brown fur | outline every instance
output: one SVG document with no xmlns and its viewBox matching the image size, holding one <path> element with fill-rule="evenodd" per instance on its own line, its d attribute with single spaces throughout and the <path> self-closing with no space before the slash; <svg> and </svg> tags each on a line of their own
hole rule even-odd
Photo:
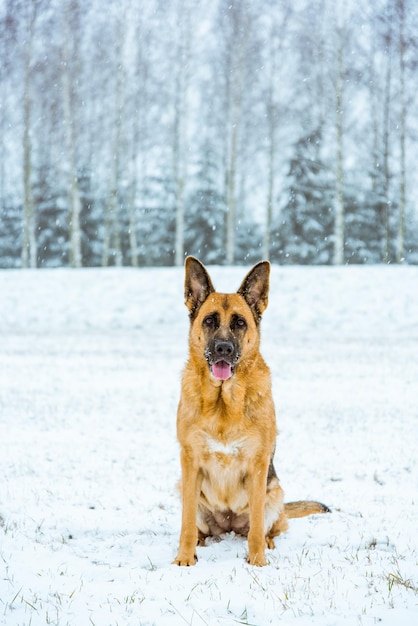
<svg viewBox="0 0 418 626">
<path fill-rule="evenodd" d="M 216 292 L 205 268 L 196 258 L 187 257 L 185 267 L 185 296 L 190 315 L 189 358 L 184 371 L 177 420 L 177 431 L 181 449 L 182 482 L 181 487 L 183 509 L 179 552 L 173 563 L 186 566 L 196 564 L 196 544 L 204 545 L 206 537 L 215 536 L 231 531 L 248 537 L 248 563 L 261 566 L 266 564 L 265 547 L 274 548 L 274 537 L 287 530 L 288 518 L 328 512 L 328 508 L 317 502 L 306 501 L 284 504 L 283 493 L 274 469 L 273 460 L 277 431 L 269 370 L 259 351 L 260 336 L 259 325 L 268 300 L 270 266 L 268 262 L 260 262 L 247 274 L 237 293 L 223 294 Z"/>
</svg>

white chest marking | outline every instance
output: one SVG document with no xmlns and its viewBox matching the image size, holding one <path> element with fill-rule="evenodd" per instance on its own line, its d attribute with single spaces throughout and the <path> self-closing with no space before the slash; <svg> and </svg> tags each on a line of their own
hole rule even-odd
<svg viewBox="0 0 418 626">
<path fill-rule="evenodd" d="M 231 455 L 238 456 L 239 452 L 243 445 L 243 441 L 239 440 L 224 443 L 216 439 L 207 436 L 207 443 L 208 449 L 210 453 L 221 453 L 227 455 Z"/>
</svg>

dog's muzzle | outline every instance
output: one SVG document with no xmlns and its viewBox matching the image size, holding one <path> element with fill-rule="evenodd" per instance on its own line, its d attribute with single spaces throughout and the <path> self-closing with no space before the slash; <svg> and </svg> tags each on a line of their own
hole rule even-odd
<svg viewBox="0 0 418 626">
<path fill-rule="evenodd" d="M 233 342 L 228 340 L 214 340 L 211 344 L 205 351 L 205 357 L 209 364 L 212 375 L 217 379 L 223 381 L 229 379 L 232 375 L 234 370 L 234 366 L 238 360 L 239 356 Z"/>
</svg>

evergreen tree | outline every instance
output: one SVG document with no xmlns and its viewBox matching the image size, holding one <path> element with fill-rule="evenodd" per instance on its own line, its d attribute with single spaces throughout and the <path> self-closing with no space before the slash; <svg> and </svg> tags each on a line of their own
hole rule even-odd
<svg viewBox="0 0 418 626">
<path fill-rule="evenodd" d="M 22 244 L 21 213 L 21 208 L 13 204 L 10 206 L 4 205 L 0 211 L 0 267 L 5 268 L 13 268 L 20 267 L 21 263 L 21 259 L 20 252 Z"/>
<path fill-rule="evenodd" d="M 332 262 L 332 244 L 333 222 L 331 177 L 329 171 L 320 159 L 321 134 L 318 130 L 311 134 L 298 140 L 294 147 L 294 155 L 291 159 L 288 177 L 288 200 L 281 212 L 279 218 L 273 223 L 271 259 L 282 263 L 311 264 L 324 264 Z"/>
<path fill-rule="evenodd" d="M 204 263 L 217 264 L 224 262 L 225 258 L 223 237 L 226 211 L 225 200 L 219 192 L 217 182 L 220 174 L 216 160 L 216 155 L 207 139 L 202 151 L 202 160 L 196 174 L 197 184 L 196 188 L 190 195 L 187 202 L 185 237 L 185 246 L 187 253 L 199 257 Z"/>
<path fill-rule="evenodd" d="M 78 182 L 80 191 L 81 203 L 80 224 L 81 222 L 81 247 L 83 262 L 84 266 L 91 267 L 100 266 L 102 261 L 102 251 L 103 231 L 102 227 L 103 221 L 105 201 L 98 193 L 95 194 L 92 185 L 92 171 L 86 168 L 80 171 L 78 175 Z"/>
<path fill-rule="evenodd" d="M 255 264 L 264 258 L 262 246 L 263 234 L 261 226 L 248 219 L 238 220 L 236 228 L 235 243 L 236 241 L 235 254 L 235 259 L 236 263 L 245 265 L 250 264 Z"/>
<path fill-rule="evenodd" d="M 164 178 L 164 166 L 160 171 L 145 179 L 141 203 L 137 208 L 138 218 L 138 265 L 151 266 L 173 265 L 175 257 L 175 213 L 172 209 L 174 194 L 173 177 Z"/>
<path fill-rule="evenodd" d="M 347 185 L 344 192 L 345 202 L 345 262 L 350 263 L 379 263 L 381 259 L 382 241 L 384 234 L 384 219 L 386 204 L 385 198 L 376 191 L 370 190 L 364 191 L 353 184 Z"/>
</svg>

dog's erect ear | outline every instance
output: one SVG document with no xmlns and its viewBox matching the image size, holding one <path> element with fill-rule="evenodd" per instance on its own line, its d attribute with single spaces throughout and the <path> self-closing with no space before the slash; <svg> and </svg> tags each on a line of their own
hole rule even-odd
<svg viewBox="0 0 418 626">
<path fill-rule="evenodd" d="M 266 308 L 268 303 L 269 280 L 270 270 L 270 263 L 267 261 L 262 261 L 253 267 L 245 277 L 238 291 L 239 294 L 243 296 L 253 313 L 255 319 L 257 323 L 261 320 L 262 314 Z"/>
<path fill-rule="evenodd" d="M 192 256 L 187 256 L 185 263 L 185 303 L 189 310 L 191 319 L 193 319 L 200 307 L 209 295 L 215 291 L 209 275 L 207 271 L 201 262 Z"/>
</svg>

